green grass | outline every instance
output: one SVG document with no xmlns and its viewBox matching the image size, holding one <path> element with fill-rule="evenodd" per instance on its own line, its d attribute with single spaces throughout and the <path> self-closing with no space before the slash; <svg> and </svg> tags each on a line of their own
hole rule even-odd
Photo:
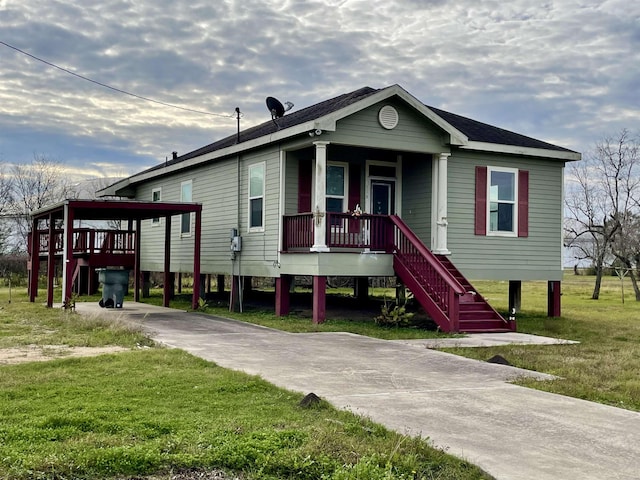
<svg viewBox="0 0 640 480">
<path fill-rule="evenodd" d="M 624 281 L 625 303 L 622 303 L 620 280 L 616 277 L 604 277 L 600 300 L 591 300 L 595 277 L 567 275 L 563 281 L 562 318 L 548 318 L 546 312 L 546 282 L 523 282 L 522 301 L 522 313 L 517 316 L 518 331 L 579 341 L 578 345 L 530 346 L 507 346 L 484 348 L 467 348 L 445 349 L 450 352 L 472 358 L 485 360 L 497 354 L 502 355 L 512 364 L 519 367 L 553 374 L 562 378 L 554 381 L 542 382 L 523 380 L 519 384 L 543 390 L 633 410 L 640 411 L 640 302 L 635 301 L 630 281 Z M 507 282 L 476 282 L 475 286 L 499 309 L 507 310 Z"/>
<path fill-rule="evenodd" d="M 14 302 L 8 303 L 8 293 L 0 288 L 0 348 L 30 345 L 44 346 L 49 345 L 59 345 L 93 347 L 112 345 L 134 347 L 138 344 L 149 345 L 149 340 L 139 331 L 122 322 L 117 322 L 85 317 L 57 309 L 47 309 L 42 304 L 26 302 L 24 293 L 22 297 L 13 291 Z"/>
<path fill-rule="evenodd" d="M 227 370 L 178 350 L 147 348 L 89 358 L 68 358 L 39 363 L 0 366 L 0 480 L 42 479 L 139 478 L 146 475 L 169 479 L 170 473 L 186 469 L 220 468 L 243 473 L 249 479 L 478 479 L 489 478 L 472 465 L 429 447 L 425 439 L 411 438 L 388 431 L 379 425 L 349 413 L 335 410 L 325 402 L 311 408 L 300 408 L 301 395 L 278 388 L 258 378 Z M 132 346 L 140 342 L 140 332 L 94 319 L 84 319 L 76 314 L 17 301 L 7 304 L 0 290 L 2 347 L 22 345 L 31 337 L 36 344 L 115 345 Z"/>
</svg>

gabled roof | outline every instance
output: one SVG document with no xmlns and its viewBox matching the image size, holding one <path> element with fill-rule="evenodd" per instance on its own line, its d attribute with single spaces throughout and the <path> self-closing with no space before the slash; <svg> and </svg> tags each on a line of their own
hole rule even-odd
<svg viewBox="0 0 640 480">
<path fill-rule="evenodd" d="M 581 157 L 577 152 L 483 123 L 433 107 L 427 106 L 396 84 L 382 89 L 365 87 L 290 113 L 276 120 L 269 120 L 259 125 L 241 131 L 239 135 L 235 134 L 163 163 L 157 165 L 102 190 L 102 195 L 114 195 L 128 185 L 159 175 L 169 173 L 178 169 L 191 167 L 197 164 L 283 140 L 317 128 L 330 131 L 335 130 L 337 121 L 365 108 L 396 96 L 403 100 L 444 132 L 449 134 L 450 144 L 467 149 L 556 157 L 563 160 L 576 160 Z"/>
<path fill-rule="evenodd" d="M 430 106 L 428 108 L 467 136 L 470 141 L 506 145 L 529 148 L 535 148 L 568 152 L 573 152 L 571 150 L 529 137 L 497 127 L 471 119 Z"/>
<path fill-rule="evenodd" d="M 278 131 L 312 121 L 346 107 L 380 91 L 369 87 L 365 87 L 290 113 L 274 121 L 270 120 L 240 132 L 240 142 L 235 134 L 168 161 L 166 165 L 162 164 L 151 168 L 150 170 L 161 168 L 209 153 L 272 134 Z"/>
</svg>

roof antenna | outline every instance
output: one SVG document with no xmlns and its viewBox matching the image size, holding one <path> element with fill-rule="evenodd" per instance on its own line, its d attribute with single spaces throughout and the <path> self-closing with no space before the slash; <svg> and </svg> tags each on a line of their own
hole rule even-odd
<svg viewBox="0 0 640 480">
<path fill-rule="evenodd" d="M 284 106 L 278 99 L 270 96 L 266 98 L 267 109 L 271 112 L 272 120 L 278 129 L 280 128 L 276 120 L 277 119 L 283 117 L 285 112 L 291 110 L 295 105 L 291 102 L 286 101 Z"/>
<path fill-rule="evenodd" d="M 237 123 L 237 142 L 239 145 L 240 141 L 240 124 L 241 112 L 239 107 L 237 107 L 235 108 Z"/>
</svg>

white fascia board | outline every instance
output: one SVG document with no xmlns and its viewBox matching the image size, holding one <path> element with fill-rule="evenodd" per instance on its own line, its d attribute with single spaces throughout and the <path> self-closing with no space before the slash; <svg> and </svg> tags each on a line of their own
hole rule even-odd
<svg viewBox="0 0 640 480">
<path fill-rule="evenodd" d="M 295 126 L 239 144 L 217 150 L 155 170 L 134 175 L 115 184 L 99 191 L 101 196 L 113 195 L 117 195 L 116 191 L 120 190 L 128 186 L 161 176 L 185 169 L 191 168 L 216 159 L 236 154 L 259 147 L 319 128 L 319 122 L 316 120 Z"/>
<path fill-rule="evenodd" d="M 339 110 L 305 123 L 297 125 L 245 142 L 218 150 L 162 168 L 145 173 L 134 175 L 100 191 L 101 196 L 112 195 L 118 195 L 114 192 L 131 185 L 187 168 L 191 168 L 222 157 L 229 156 L 262 146 L 317 129 L 329 131 L 335 131 L 339 120 L 394 96 L 399 97 L 449 134 L 452 145 L 467 145 L 469 141 L 465 135 L 445 121 L 412 95 L 398 85 L 393 85 Z"/>
<path fill-rule="evenodd" d="M 450 143 L 454 145 L 466 145 L 468 142 L 468 137 L 437 115 L 416 98 L 398 85 L 394 85 L 384 89 L 348 106 L 315 120 L 321 129 L 326 130 L 335 131 L 337 121 L 364 109 L 395 96 L 397 96 L 403 100 L 450 135 Z"/>
<path fill-rule="evenodd" d="M 484 142 L 469 141 L 467 145 L 459 147 L 465 150 L 471 150 L 527 156 L 541 157 L 561 160 L 566 161 L 578 161 L 582 159 L 581 154 L 577 152 L 525 147 L 524 147 Z"/>
</svg>

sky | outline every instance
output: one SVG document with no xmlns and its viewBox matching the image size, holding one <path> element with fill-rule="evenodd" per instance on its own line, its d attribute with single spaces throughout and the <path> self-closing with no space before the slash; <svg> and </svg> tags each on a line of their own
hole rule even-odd
<svg viewBox="0 0 640 480">
<path fill-rule="evenodd" d="M 130 175 L 170 158 L 173 151 L 183 154 L 236 132 L 235 107 L 240 108 L 242 129 L 271 119 L 264 102 L 267 95 L 295 103 L 294 110 L 367 86 L 378 88 L 398 84 L 423 103 L 581 152 L 592 150 L 596 142 L 626 129 L 640 134 L 640 2 L 633 0 L 385 0 L 65 0 L 0 0 L 0 143 L 0 164 L 7 166 L 45 156 L 61 163 L 73 177 L 109 177 Z M 174 108 L 121 93 L 115 89 L 182 108 Z M 106 88 L 77 75 L 111 87 Z"/>
</svg>

